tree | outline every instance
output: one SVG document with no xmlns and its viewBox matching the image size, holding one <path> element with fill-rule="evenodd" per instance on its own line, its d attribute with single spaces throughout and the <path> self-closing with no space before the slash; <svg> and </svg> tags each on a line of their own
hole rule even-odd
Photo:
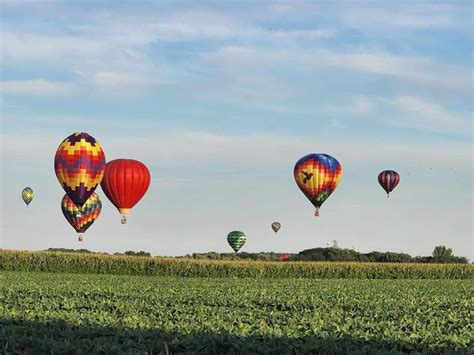
<svg viewBox="0 0 474 355">
<path fill-rule="evenodd" d="M 453 256 L 453 253 L 451 248 L 447 248 L 446 246 L 436 246 L 433 251 L 432 255 L 436 258 L 437 257 L 449 257 Z"/>
</svg>

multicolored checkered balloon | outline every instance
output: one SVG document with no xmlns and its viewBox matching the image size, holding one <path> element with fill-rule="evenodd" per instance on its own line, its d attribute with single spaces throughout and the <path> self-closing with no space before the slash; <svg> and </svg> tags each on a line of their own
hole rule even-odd
<svg viewBox="0 0 474 355">
<path fill-rule="evenodd" d="M 69 197 L 68 195 L 64 195 L 61 204 L 62 211 L 66 219 L 77 232 L 78 233 L 84 233 L 94 222 L 100 215 L 102 204 L 99 196 L 94 192 L 81 208 L 78 208 L 74 203 Z"/>
<path fill-rule="evenodd" d="M 239 231 L 233 231 L 228 234 L 227 239 L 229 245 L 233 248 L 235 252 L 238 252 L 242 247 L 245 243 L 247 238 L 245 234 L 243 232 Z"/>
<path fill-rule="evenodd" d="M 82 207 L 83 205 L 93 193 L 97 186 L 101 181 L 103 177 L 106 163 L 104 152 L 99 143 L 93 137 L 86 133 L 82 132 L 76 132 L 68 137 L 61 143 L 56 152 L 54 165 L 57 178 L 67 194 L 70 198 L 78 207 Z"/>
<path fill-rule="evenodd" d="M 329 197 L 339 184 L 342 174 L 342 168 L 338 161 L 332 156 L 325 154 L 309 154 L 299 159 L 294 168 L 294 177 L 299 188 L 316 208 L 315 216 L 319 216 L 319 209 L 324 202 Z"/>
</svg>

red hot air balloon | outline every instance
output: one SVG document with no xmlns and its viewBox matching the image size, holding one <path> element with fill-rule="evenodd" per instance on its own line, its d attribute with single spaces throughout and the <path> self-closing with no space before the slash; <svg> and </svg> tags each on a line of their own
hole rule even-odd
<svg viewBox="0 0 474 355">
<path fill-rule="evenodd" d="M 101 187 L 105 194 L 112 203 L 119 211 L 122 215 L 128 214 L 133 207 L 137 204 L 147 191 L 150 183 L 150 174 L 148 168 L 142 163 L 138 161 L 130 159 L 117 159 L 107 163 L 105 169 L 105 173 L 101 183 Z M 124 215 L 121 222 L 126 224 L 126 219 Z"/>
</svg>

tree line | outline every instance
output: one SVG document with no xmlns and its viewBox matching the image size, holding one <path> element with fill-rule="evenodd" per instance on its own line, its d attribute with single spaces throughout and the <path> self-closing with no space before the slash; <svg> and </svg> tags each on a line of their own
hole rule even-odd
<svg viewBox="0 0 474 355">
<path fill-rule="evenodd" d="M 123 255 L 132 256 L 151 257 L 151 253 L 143 251 L 125 251 L 124 253 L 116 252 L 112 254 L 111 254 L 104 252 L 95 252 L 85 249 L 78 249 L 56 248 L 49 248 L 45 251 L 51 252 L 55 252 L 76 253 L 98 254 L 103 255 L 108 255 L 125 256 Z"/>
<path fill-rule="evenodd" d="M 281 253 L 269 252 L 249 253 L 245 252 L 233 253 L 220 253 L 216 252 L 198 253 L 194 253 L 176 257 L 177 258 L 202 259 L 213 260 L 246 260 L 269 261 L 327 261 L 331 262 L 338 261 L 365 262 L 383 262 L 418 263 L 468 263 L 467 258 L 454 255 L 451 248 L 444 246 L 436 246 L 433 251 L 431 256 L 412 256 L 406 253 L 384 252 L 373 251 L 368 253 L 361 253 L 351 249 L 346 249 L 334 247 L 324 248 L 319 247 L 305 250 L 298 253 Z M 151 257 L 151 253 L 143 251 L 126 251 L 122 253 L 117 252 L 113 254 L 103 253 L 96 253 L 106 255 L 121 255 L 147 257 Z M 49 248 L 47 251 L 54 252 L 95 253 L 86 249 Z"/>
</svg>

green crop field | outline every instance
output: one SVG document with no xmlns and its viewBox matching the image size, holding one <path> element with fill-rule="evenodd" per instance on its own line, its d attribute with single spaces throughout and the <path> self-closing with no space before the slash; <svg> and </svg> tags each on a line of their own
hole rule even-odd
<svg viewBox="0 0 474 355">
<path fill-rule="evenodd" d="M 88 353 L 173 354 L 179 353 L 228 354 L 269 353 L 273 354 L 406 353 L 428 353 L 465 354 L 473 352 L 474 329 L 470 317 L 474 284 L 472 280 L 346 279 L 181 277 L 42 273 L 1 271 L 0 276 L 0 341 L 2 353 L 33 353 L 78 354 Z"/>
<path fill-rule="evenodd" d="M 288 278 L 324 278 L 333 279 L 337 278 L 378 279 L 474 279 L 474 266 L 470 264 L 428 264 L 406 263 L 390 263 L 330 262 L 270 262 L 248 261 L 221 261 L 182 259 L 172 258 L 115 256 L 95 254 L 62 253 L 54 252 L 35 252 L 0 250 L 0 271 L 56 272 L 150 276 L 216 277 Z"/>
</svg>

